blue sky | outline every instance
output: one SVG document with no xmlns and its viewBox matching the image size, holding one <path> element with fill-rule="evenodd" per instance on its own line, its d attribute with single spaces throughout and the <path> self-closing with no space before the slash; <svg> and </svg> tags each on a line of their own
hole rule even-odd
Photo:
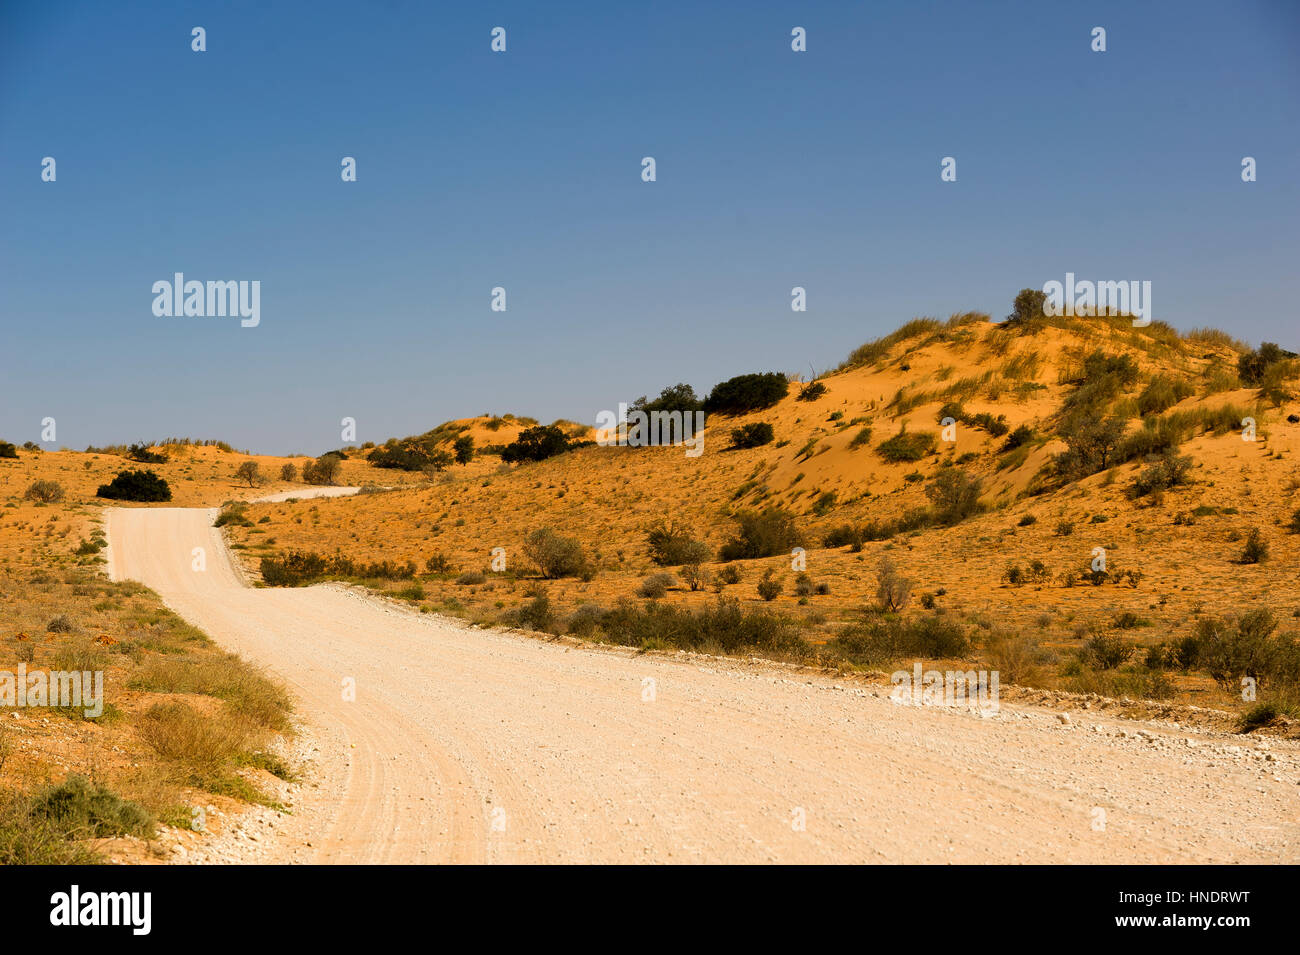
<svg viewBox="0 0 1300 955">
<path fill-rule="evenodd" d="M 1214 324 L 1248 340 L 1300 346 L 1293 309 L 1300 293 L 1300 3 L 562 3 L 2 2 L 0 13 L 0 438 L 38 441 L 42 417 L 56 417 L 60 446 L 178 436 L 215 437 L 262 452 L 317 452 L 340 445 L 339 419 L 356 417 L 359 441 L 422 431 L 445 419 L 492 411 L 583 420 L 680 380 L 704 390 L 745 371 L 823 369 L 911 317 L 977 309 L 1004 317 L 1017 290 L 1076 273 L 1080 278 L 1151 280 L 1155 316 L 1182 328 Z M 151 287 L 179 270 L 189 279 L 261 281 L 261 325 L 243 329 L 236 318 L 156 318 Z M 808 312 L 790 312 L 790 289 L 807 288 Z M 341 182 L 341 157 L 357 158 L 358 182 Z M 1258 182 L 1241 182 L 1241 157 L 1257 158 Z M 808 52 L 790 51 L 792 27 L 807 28 Z M 957 182 L 940 182 L 942 157 L 957 158 Z M 1107 29 L 1107 53 L 1090 51 L 1092 27 Z M 507 28 L 507 52 L 490 51 L 492 27 Z M 489 310 L 492 287 L 507 289 L 507 312 Z M 207 52 L 191 51 L 191 27 L 207 29 Z M 40 181 L 44 156 L 57 159 L 57 182 Z M 641 160 L 656 158 L 657 182 L 641 182 Z"/>
</svg>

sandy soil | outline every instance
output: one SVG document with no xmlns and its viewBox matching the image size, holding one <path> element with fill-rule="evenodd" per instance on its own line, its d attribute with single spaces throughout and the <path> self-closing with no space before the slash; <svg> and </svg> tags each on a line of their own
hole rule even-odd
<svg viewBox="0 0 1300 955">
<path fill-rule="evenodd" d="M 296 589 L 248 589 L 232 565 L 210 509 L 114 509 L 106 512 L 114 576 L 145 582 L 186 619 L 283 679 L 298 699 L 308 777 L 292 812 L 258 841 L 255 853 L 215 861 L 313 862 L 943 862 L 1164 863 L 1300 861 L 1300 751 L 1294 743 L 1224 737 L 1079 713 L 1069 716 L 1004 705 L 995 716 L 891 703 L 885 690 L 766 664 L 635 653 L 478 629 L 385 604 L 335 584 Z M 191 570 L 195 547 L 206 549 L 206 571 Z M 348 680 L 355 681 L 355 702 L 344 699 Z"/>
</svg>

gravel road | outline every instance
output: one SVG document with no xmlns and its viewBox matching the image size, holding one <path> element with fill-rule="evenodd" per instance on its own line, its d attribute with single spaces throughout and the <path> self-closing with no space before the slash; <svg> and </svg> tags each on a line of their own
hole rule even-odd
<svg viewBox="0 0 1300 955">
<path fill-rule="evenodd" d="M 1076 712 L 1066 723 L 1054 712 L 1004 706 L 991 718 L 941 707 L 898 705 L 880 688 L 768 664 L 568 645 L 417 614 L 335 584 L 293 589 L 251 589 L 235 570 L 209 509 L 117 508 L 107 511 L 111 574 L 150 585 L 184 618 L 281 679 L 296 696 L 308 779 L 291 814 L 269 829 L 247 861 L 339 863 L 770 862 L 801 863 L 1171 863 L 1300 861 L 1300 749 L 1293 743 L 1211 735 Z M 195 547 L 205 548 L 207 570 L 191 570 Z M 345 699 L 345 682 L 355 684 L 355 700 Z"/>
</svg>

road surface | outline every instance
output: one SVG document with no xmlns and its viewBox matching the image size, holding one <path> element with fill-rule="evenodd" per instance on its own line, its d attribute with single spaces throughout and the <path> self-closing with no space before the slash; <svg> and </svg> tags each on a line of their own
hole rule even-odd
<svg viewBox="0 0 1300 955">
<path fill-rule="evenodd" d="M 1134 724 L 1077 712 L 1068 725 L 1049 712 L 1003 706 L 992 719 L 940 708 L 890 703 L 885 689 L 760 663 L 633 653 L 476 629 L 397 608 L 334 584 L 292 589 L 249 588 L 235 569 L 209 509 L 117 508 L 107 511 L 111 573 L 151 586 L 177 612 L 228 648 L 265 667 L 289 687 L 319 753 L 311 782 L 266 860 L 336 863 L 1042 862 L 1053 863 L 1296 862 L 1300 830 L 1300 769 L 1296 744 L 1275 741 L 1266 753 L 1253 740 L 1207 736 L 1151 725 L 1151 740 L 1131 734 Z M 206 571 L 191 570 L 194 547 L 206 549 Z M 344 700 L 344 681 L 355 681 L 355 701 Z"/>
</svg>

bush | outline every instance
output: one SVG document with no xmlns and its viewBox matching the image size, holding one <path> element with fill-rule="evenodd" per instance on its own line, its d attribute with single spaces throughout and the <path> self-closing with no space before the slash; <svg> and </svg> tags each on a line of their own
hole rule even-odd
<svg viewBox="0 0 1300 955">
<path fill-rule="evenodd" d="M 73 775 L 61 784 L 49 786 L 35 796 L 31 806 L 33 815 L 49 820 L 66 832 L 69 838 L 84 839 L 117 837 L 126 835 L 153 838 L 155 831 L 154 818 L 144 809 L 135 803 L 123 799 L 109 790 L 78 775 Z"/>
<path fill-rule="evenodd" d="M 249 487 L 254 487 L 261 481 L 261 477 L 259 464 L 255 461 L 250 460 L 241 463 L 237 468 L 235 474 L 236 478 L 247 482 Z"/>
<path fill-rule="evenodd" d="M 1005 318 L 1005 325 L 1009 328 L 1017 328 L 1031 332 L 1035 331 L 1041 326 L 1046 315 L 1045 310 L 1047 296 L 1044 291 L 1032 288 L 1024 288 L 1014 298 L 1012 313 Z"/>
<path fill-rule="evenodd" d="M 658 599 L 666 596 L 668 589 L 677 581 L 673 575 L 661 572 L 648 576 L 642 580 L 637 590 L 637 594 L 641 597 L 649 599 Z"/>
<path fill-rule="evenodd" d="M 796 400 L 803 401 L 812 401 L 821 397 L 827 393 L 827 387 L 820 381 L 812 381 L 803 386 L 796 397 Z"/>
<path fill-rule="evenodd" d="M 18 458 L 17 450 L 14 444 L 8 442 L 0 441 L 0 458 L 14 459 Z"/>
<path fill-rule="evenodd" d="M 1137 398 L 1137 405 L 1140 417 L 1145 417 L 1152 414 L 1161 414 L 1174 405 L 1193 394 L 1193 388 L 1185 379 L 1172 377 L 1167 375 L 1156 375 Z"/>
<path fill-rule="evenodd" d="M 848 446 L 850 450 L 854 450 L 864 445 L 869 443 L 872 435 L 872 426 L 862 426 L 850 441 Z"/>
<path fill-rule="evenodd" d="M 718 575 L 720 580 L 727 585 L 734 585 L 740 582 L 741 576 L 739 567 L 732 565 L 727 565 L 720 570 Z"/>
<path fill-rule="evenodd" d="M 160 464 L 167 462 L 168 456 L 164 453 L 157 453 L 150 451 L 148 445 L 141 443 L 129 445 L 126 456 L 131 460 L 141 463 Z"/>
<path fill-rule="evenodd" d="M 694 538 L 682 527 L 672 522 L 662 522 L 650 528 L 647 534 L 650 560 L 661 566 L 676 566 L 693 563 L 700 563 L 708 559 L 710 552 L 707 544 Z"/>
<path fill-rule="evenodd" d="M 356 562 L 342 555 L 327 557 L 310 552 L 292 551 L 282 556 L 261 558 L 260 568 L 264 583 L 270 586 L 298 586 L 328 577 L 347 578 L 372 578 L 396 580 L 411 579 L 415 574 L 416 566 L 413 561 L 402 565 L 391 561 L 384 561 L 372 563 Z"/>
<path fill-rule="evenodd" d="M 95 496 L 113 500 L 125 500 L 139 502 L 163 502 L 171 500 L 172 494 L 166 481 L 151 471 L 137 470 L 126 470 L 118 473 L 109 484 L 99 486 Z"/>
<path fill-rule="evenodd" d="M 768 557 L 788 553 L 800 543 L 800 536 L 796 528 L 794 516 L 780 508 L 773 507 L 761 512 L 744 511 L 734 515 L 738 525 L 737 536 L 722 546 L 718 555 L 722 561 Z"/>
<path fill-rule="evenodd" d="M 578 539 L 563 536 L 549 528 L 540 528 L 530 534 L 524 544 L 524 553 L 537 567 L 543 577 L 549 579 L 570 576 L 584 576 L 590 573 L 585 552 Z"/>
<path fill-rule="evenodd" d="M 936 509 L 935 519 L 942 525 L 954 525 L 978 513 L 983 509 L 979 499 L 982 489 L 982 479 L 958 467 L 948 466 L 939 470 L 926 490 L 926 494 Z"/>
<path fill-rule="evenodd" d="M 794 623 L 767 610 L 743 610 L 736 600 L 719 596 L 715 603 L 695 611 L 660 602 L 650 602 L 640 605 L 625 603 L 600 615 L 598 625 L 611 642 L 627 646 L 655 646 L 707 652 L 730 653 L 761 651 L 803 658 L 811 653 Z"/>
<path fill-rule="evenodd" d="M 927 432 L 909 433 L 901 429 L 899 433 L 877 446 L 876 450 L 885 460 L 893 463 L 917 461 L 933 451 L 936 441 L 934 434 Z"/>
<path fill-rule="evenodd" d="M 1297 509 L 1292 513 L 1288 527 L 1291 533 L 1295 533 L 1300 534 L 1300 509 Z"/>
<path fill-rule="evenodd" d="M 1179 643 L 1179 658 L 1185 665 L 1203 668 L 1218 683 L 1228 689 L 1238 689 L 1241 677 L 1252 677 L 1262 685 L 1273 682 L 1288 685 L 1300 680 L 1300 644 L 1294 634 L 1274 635 L 1278 620 L 1266 609 L 1260 608 L 1238 616 L 1231 615 L 1218 619 L 1207 618 L 1198 621 L 1192 635 Z"/>
<path fill-rule="evenodd" d="M 1132 488 L 1132 496 L 1139 497 L 1188 483 L 1188 475 L 1193 463 L 1190 457 L 1178 454 L 1171 450 L 1164 453 L 1157 461 L 1146 468 L 1138 475 Z"/>
<path fill-rule="evenodd" d="M 1025 527 L 1030 526 L 1036 523 L 1037 519 L 1036 515 L 1029 513 L 1021 517 L 1017 524 L 1020 527 Z"/>
<path fill-rule="evenodd" d="M 1243 551 L 1237 562 L 1244 564 L 1258 564 L 1267 559 L 1269 552 L 1268 544 L 1264 540 L 1259 528 L 1253 528 L 1249 531 Z"/>
<path fill-rule="evenodd" d="M 540 461 L 565 452 L 571 449 L 570 441 L 563 431 L 555 425 L 530 427 L 521 431 L 515 441 L 503 448 L 500 455 L 503 461 L 510 462 Z"/>
<path fill-rule="evenodd" d="M 325 486 L 331 486 L 335 484 L 340 473 L 342 458 L 335 452 L 327 452 L 313 461 L 304 462 L 301 469 L 301 477 L 304 482 L 312 485 Z"/>
<path fill-rule="evenodd" d="M 453 454 L 457 464 L 466 465 L 473 459 L 475 451 L 474 440 L 471 435 L 462 435 L 453 441 Z"/>
<path fill-rule="evenodd" d="M 771 424 L 763 422 L 745 424 L 744 426 L 731 430 L 732 446 L 738 449 L 752 448 L 771 443 L 774 439 L 774 431 Z"/>
<path fill-rule="evenodd" d="M 70 633 L 75 631 L 76 627 L 70 618 L 65 615 L 59 615 L 52 619 L 47 626 L 47 632 L 54 633 Z"/>
<path fill-rule="evenodd" d="M 240 526 L 252 526 L 252 522 L 246 515 L 246 504 L 242 502 L 228 502 L 221 510 L 214 522 L 213 527 L 221 527 L 229 525 Z"/>
<path fill-rule="evenodd" d="M 1010 433 L 1000 448 L 1001 452 L 1008 452 L 1024 446 L 1034 439 L 1035 435 L 1034 431 L 1030 426 L 1022 424 L 1012 431 Z"/>
<path fill-rule="evenodd" d="M 1132 643 L 1116 634 L 1098 634 L 1089 639 L 1084 646 L 1084 654 L 1097 669 L 1106 670 L 1117 668 L 1129 659 L 1135 649 Z"/>
<path fill-rule="evenodd" d="M 1274 343 L 1264 342 L 1256 349 L 1240 355 L 1238 359 L 1238 376 L 1248 385 L 1259 385 L 1263 380 L 1270 366 L 1295 356 L 1291 353 L 1284 350 Z"/>
<path fill-rule="evenodd" d="M 708 571 L 698 562 L 691 562 L 683 565 L 677 574 L 692 592 L 700 590 L 708 581 Z"/>
<path fill-rule="evenodd" d="M 280 470 L 280 479 L 285 482 L 294 482 L 297 478 L 297 469 L 293 463 L 285 463 Z"/>
<path fill-rule="evenodd" d="M 912 583 L 909 579 L 902 577 L 893 561 L 886 557 L 880 560 L 876 573 L 876 595 L 880 608 L 889 612 L 900 612 L 907 604 L 910 594 Z"/>
<path fill-rule="evenodd" d="M 487 579 L 486 575 L 482 572 L 478 571 L 467 571 L 462 573 L 457 577 L 455 582 L 459 585 L 479 585 L 485 583 Z"/>
<path fill-rule="evenodd" d="M 765 572 L 763 576 L 758 583 L 756 588 L 759 595 L 764 601 L 772 601 L 781 593 L 783 586 L 781 582 L 775 578 L 773 569 L 769 568 Z"/>
<path fill-rule="evenodd" d="M 961 626 L 938 616 L 929 615 L 909 621 L 894 619 L 878 619 L 848 626 L 826 645 L 829 657 L 862 666 L 876 666 L 886 664 L 907 656 L 942 658 L 960 657 L 969 650 L 969 640 Z"/>
<path fill-rule="evenodd" d="M 23 496 L 26 500 L 45 503 L 55 503 L 64 500 L 65 494 L 62 485 L 55 481 L 45 480 L 36 480 L 26 490 Z"/>
<path fill-rule="evenodd" d="M 427 573 L 432 574 L 448 574 L 455 571 L 455 567 L 449 558 L 445 555 L 439 552 L 431 555 L 426 559 L 425 566 Z"/>
<path fill-rule="evenodd" d="M 759 373 L 736 376 L 715 386 L 703 403 L 703 409 L 707 414 L 716 413 L 734 415 L 769 408 L 785 398 L 789 389 L 788 379 L 780 373 Z"/>
</svg>

